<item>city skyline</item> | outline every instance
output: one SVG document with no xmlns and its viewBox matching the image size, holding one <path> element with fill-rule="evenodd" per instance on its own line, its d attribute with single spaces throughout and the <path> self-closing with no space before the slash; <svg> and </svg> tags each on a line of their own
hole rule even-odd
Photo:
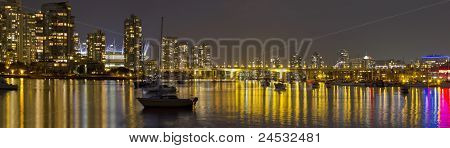
<svg viewBox="0 0 450 148">
<path fill-rule="evenodd" d="M 41 9 L 34 12 L 27 12 L 26 9 L 31 9 L 19 1 L 18 4 L 5 7 L 4 24 L 11 25 L 10 29 L 5 30 L 5 38 L 14 40 L 7 41 L 4 47 L 11 50 L 2 50 L 4 57 L 6 63 L 21 62 L 29 63 L 39 61 L 57 61 L 66 62 L 78 58 L 75 52 L 77 46 L 80 47 L 83 45 L 77 45 L 78 41 L 83 41 L 84 35 L 77 34 L 75 17 L 72 13 L 73 9 L 70 3 L 65 2 L 53 3 L 46 3 L 42 4 Z M 125 67 L 132 69 L 140 67 L 137 62 L 141 55 L 140 50 L 154 49 L 159 49 L 158 45 L 149 48 L 146 42 L 153 39 L 144 37 L 143 20 L 138 16 L 132 14 L 125 19 L 123 34 L 123 52 L 126 58 Z M 263 50 L 262 54 L 263 58 L 262 63 L 272 62 L 272 58 L 280 58 L 280 64 L 288 65 L 292 62 L 292 58 L 299 57 L 297 63 L 312 64 L 318 61 L 315 60 L 309 61 L 307 57 L 311 54 L 313 59 L 320 58 L 321 68 L 325 65 L 333 65 L 333 60 L 335 56 L 329 57 L 323 56 L 327 52 L 319 52 L 314 49 L 309 50 L 301 55 L 292 50 L 291 45 L 287 45 L 286 49 L 292 51 L 280 51 L 286 53 L 282 56 L 273 55 L 273 50 L 264 47 L 257 47 L 256 52 Z M 259 58 L 258 54 L 244 53 L 243 55 L 240 53 L 250 51 L 244 43 L 240 43 L 242 49 L 237 49 L 237 56 L 233 48 L 230 53 L 229 48 L 208 49 L 209 59 L 217 65 L 223 63 L 226 65 L 251 65 L 253 58 Z M 358 63 L 362 57 L 357 50 L 347 48 L 338 50 L 338 58 L 336 67 L 344 68 L 349 67 L 350 61 L 354 63 Z M 371 54 L 368 54 L 368 50 L 365 50 L 364 59 L 369 58 L 372 60 L 386 60 L 390 59 L 407 61 L 405 57 L 385 58 L 378 59 Z M 173 55 L 165 56 L 164 51 L 169 52 L 163 47 L 161 57 L 164 61 L 169 61 Z M 97 50 L 103 52 L 110 47 L 107 41 L 102 41 L 103 46 Z M 155 60 L 159 54 L 153 50 L 150 55 Z M 184 48 L 196 48 L 194 44 L 189 46 L 187 42 Z M 343 56 L 341 50 L 345 50 L 345 61 L 339 56 Z M 90 32 L 88 32 L 86 41 L 89 45 Z M 109 39 L 106 34 L 102 33 L 103 40 Z M 98 27 L 97 31 L 101 31 L 105 30 L 111 32 L 107 29 Z M 263 39 L 251 38 L 253 40 L 264 42 Z M 408 57 L 416 60 L 425 55 L 415 57 Z M 173 54 L 184 54 L 187 50 L 179 52 Z M 314 46 L 316 38 L 312 39 L 312 46 Z M 218 57 L 212 58 L 214 53 L 219 54 Z M 435 53 L 427 53 L 427 55 L 438 55 Z M 177 49 L 179 45 L 174 46 L 170 48 Z M 88 46 L 84 46 L 91 50 L 93 49 Z M 187 58 L 180 57 L 182 61 Z M 167 39 L 167 34 L 163 34 Z M 100 55 L 103 59 L 105 55 Z M 167 69 L 163 64 L 163 69 Z M 181 62 L 174 61 L 176 64 Z M 48 38 L 43 41 L 42 38 Z M 101 58 L 99 61 L 104 62 Z M 147 46 L 146 49 L 141 48 Z M 89 55 L 89 50 L 86 51 Z M 289 44 L 291 42 L 285 41 Z M 65 39 L 60 41 L 59 39 Z M 178 38 L 178 36 L 173 37 Z"/>
<path fill-rule="evenodd" d="M 221 9 L 212 9 L 218 7 L 210 2 L 178 2 L 169 6 L 166 2 L 151 2 L 135 1 L 143 5 L 134 6 L 132 1 L 125 3 L 108 1 L 108 6 L 99 7 L 105 1 L 90 1 L 88 6 L 82 1 L 69 1 L 73 8 L 73 15 L 75 16 L 76 32 L 83 36 L 99 27 L 106 33 L 109 45 L 114 40 L 119 41 L 123 38 L 121 28 L 123 20 L 132 13 L 140 17 L 143 22 L 144 37 L 159 39 L 159 17 L 166 16 L 166 35 L 170 36 L 185 37 L 196 39 L 208 37 L 217 38 L 231 37 L 236 38 L 254 38 L 263 39 L 271 37 L 286 38 L 295 38 L 299 39 L 319 36 L 373 20 L 419 7 L 439 1 L 427 2 L 409 1 L 405 3 L 397 2 L 376 2 L 376 6 L 388 6 L 375 11 L 367 5 L 357 1 L 354 5 L 362 5 L 358 8 L 353 7 L 336 14 L 337 17 L 331 17 L 330 11 L 335 13 L 340 5 L 324 6 L 331 9 L 324 12 L 329 16 L 325 17 L 310 9 L 303 9 L 304 5 L 295 5 L 299 8 L 283 7 L 288 4 L 293 4 L 297 2 L 282 2 L 273 6 L 273 11 L 261 13 L 269 20 L 275 19 L 277 23 L 262 21 L 261 17 L 254 18 L 264 8 L 268 8 L 270 4 L 275 3 L 270 1 L 241 3 L 235 7 L 251 6 L 255 12 L 241 9 L 232 9 L 237 12 L 230 12 L 225 7 L 232 7 L 233 2 L 218 2 L 224 4 Z M 443 31 L 449 22 L 442 19 L 435 19 L 431 21 L 411 23 L 423 17 L 441 17 L 448 4 L 444 3 L 437 6 L 399 17 L 330 36 L 314 41 L 310 55 L 317 50 L 324 58 L 327 64 L 333 64 L 337 61 L 336 52 L 340 49 L 352 49 L 352 57 L 363 57 L 366 53 L 376 59 L 385 59 L 398 58 L 407 61 L 431 54 L 441 54 L 448 55 L 450 44 L 446 41 L 450 38 L 450 34 Z M 22 0 L 27 9 L 39 8 L 42 2 L 36 1 Z M 318 3 L 309 1 L 300 1 L 315 8 L 322 8 Z M 93 9 L 97 13 L 87 13 L 82 8 L 98 7 Z M 415 31 L 401 26 L 413 24 Z M 234 13 L 241 13 L 245 16 L 227 17 Z M 175 9 L 182 6 L 187 13 Z M 352 14 L 353 9 L 358 9 L 359 14 Z M 321 20 L 310 21 L 315 17 Z M 112 17 L 101 17 L 96 15 L 104 15 Z M 311 25 L 326 21 L 320 25 Z M 342 24 L 338 18 L 345 20 Z M 419 28 L 428 26 L 427 30 Z M 359 12 L 361 8 L 368 10 Z M 59 2 L 50 0 L 44 2 Z M 272 15 L 285 16 L 281 18 Z M 223 16 L 217 18 L 221 12 Z M 433 36 L 426 36 L 426 34 L 433 34 Z M 150 8 L 141 8 L 146 5 Z M 249 25 L 255 26 L 249 29 Z M 300 26 L 294 28 L 294 24 Z M 412 32 L 418 34 L 413 36 Z M 198 7 L 203 9 L 193 9 Z M 305 13 L 297 13 L 300 11 Z"/>
</svg>

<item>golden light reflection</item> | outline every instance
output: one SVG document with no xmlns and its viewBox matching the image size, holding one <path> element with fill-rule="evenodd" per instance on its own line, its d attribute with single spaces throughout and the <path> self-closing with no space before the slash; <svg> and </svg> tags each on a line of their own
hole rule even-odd
<svg viewBox="0 0 450 148">
<path fill-rule="evenodd" d="M 319 88 L 313 90 L 307 83 L 297 83 L 287 84 L 287 91 L 275 91 L 273 87 L 264 88 L 256 81 L 229 82 L 225 83 L 195 82 L 188 86 L 179 88 L 182 96 L 198 96 L 200 101 L 194 113 L 170 115 L 171 119 L 157 114 L 158 120 L 147 120 L 140 112 L 142 108 L 136 101 L 135 97 L 138 92 L 134 90 L 131 83 L 127 81 L 54 80 L 8 79 L 8 82 L 20 85 L 20 91 L 0 92 L 0 127 L 138 127 L 142 127 L 150 123 L 177 126 L 182 126 L 181 121 L 190 122 L 184 124 L 195 124 L 199 127 L 207 126 L 236 127 L 356 127 L 439 127 L 449 125 L 444 123 L 449 121 L 443 114 L 448 114 L 448 90 L 435 88 L 412 88 L 409 94 L 402 94 L 399 88 L 379 88 L 336 86 L 327 88 L 321 83 Z"/>
</svg>

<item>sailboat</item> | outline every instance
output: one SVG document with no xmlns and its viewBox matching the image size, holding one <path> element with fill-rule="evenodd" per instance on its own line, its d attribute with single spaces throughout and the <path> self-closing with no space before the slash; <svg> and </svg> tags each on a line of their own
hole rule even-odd
<svg viewBox="0 0 450 148">
<path fill-rule="evenodd" d="M 154 87 L 145 87 L 142 89 L 148 93 L 150 93 L 154 96 L 149 97 L 145 97 L 143 93 L 143 97 L 136 99 L 146 108 L 184 108 L 191 107 L 195 106 L 198 101 L 198 97 L 186 98 L 180 98 L 175 94 L 176 92 L 176 88 L 171 86 L 163 85 L 161 83 L 161 71 L 159 71 L 159 75 L 156 81 L 156 86 Z M 162 18 L 161 21 L 161 41 L 160 50 L 162 50 L 163 34 L 163 26 L 164 18 Z M 159 63 L 159 70 L 161 70 L 161 56 L 160 54 Z"/>
</svg>

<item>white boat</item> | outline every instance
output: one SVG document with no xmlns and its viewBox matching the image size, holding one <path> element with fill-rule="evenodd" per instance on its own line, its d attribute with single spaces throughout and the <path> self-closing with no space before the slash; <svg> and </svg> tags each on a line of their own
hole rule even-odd
<svg viewBox="0 0 450 148">
<path fill-rule="evenodd" d="M 0 78 L 0 90 L 18 90 L 18 86 L 16 85 L 8 84 L 4 78 Z"/>
<path fill-rule="evenodd" d="M 195 106 L 198 101 L 198 98 L 195 97 L 186 99 L 181 99 L 179 98 L 175 95 L 162 95 L 160 96 L 156 96 L 149 98 L 137 98 L 140 103 L 146 108 L 186 108 Z"/>
</svg>

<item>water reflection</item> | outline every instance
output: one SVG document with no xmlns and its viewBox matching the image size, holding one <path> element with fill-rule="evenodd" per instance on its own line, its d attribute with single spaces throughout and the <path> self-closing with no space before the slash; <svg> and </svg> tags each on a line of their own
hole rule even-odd
<svg viewBox="0 0 450 148">
<path fill-rule="evenodd" d="M 175 127 L 450 127 L 450 88 L 412 88 L 409 95 L 402 95 L 400 88 L 337 87 L 327 88 L 322 84 L 319 89 L 313 89 L 305 83 L 288 84 L 288 90 L 280 93 L 269 88 L 262 88 L 257 81 L 227 82 L 222 83 L 204 82 L 193 82 L 188 85 L 179 87 L 179 93 L 181 97 L 199 96 L 200 101 L 194 110 L 164 110 L 160 109 L 148 110 L 143 110 L 141 105 L 133 98 L 141 94 L 133 89 L 131 81 L 50 80 L 18 79 L 8 79 L 9 82 L 20 85 L 20 90 L 15 92 L 0 92 L 0 127 L 26 128 L 31 127 L 75 127 Z"/>
<path fill-rule="evenodd" d="M 20 90 L 15 92 L 4 92 L 0 94 L 0 127 L 16 128 L 23 127 L 58 127 L 62 128 L 69 127 L 139 127 L 138 123 L 139 117 L 136 115 L 139 110 L 134 99 L 134 90 L 130 87 L 130 83 L 125 81 L 96 81 L 74 80 L 45 80 L 9 79 L 11 83 L 20 84 Z"/>
</svg>

